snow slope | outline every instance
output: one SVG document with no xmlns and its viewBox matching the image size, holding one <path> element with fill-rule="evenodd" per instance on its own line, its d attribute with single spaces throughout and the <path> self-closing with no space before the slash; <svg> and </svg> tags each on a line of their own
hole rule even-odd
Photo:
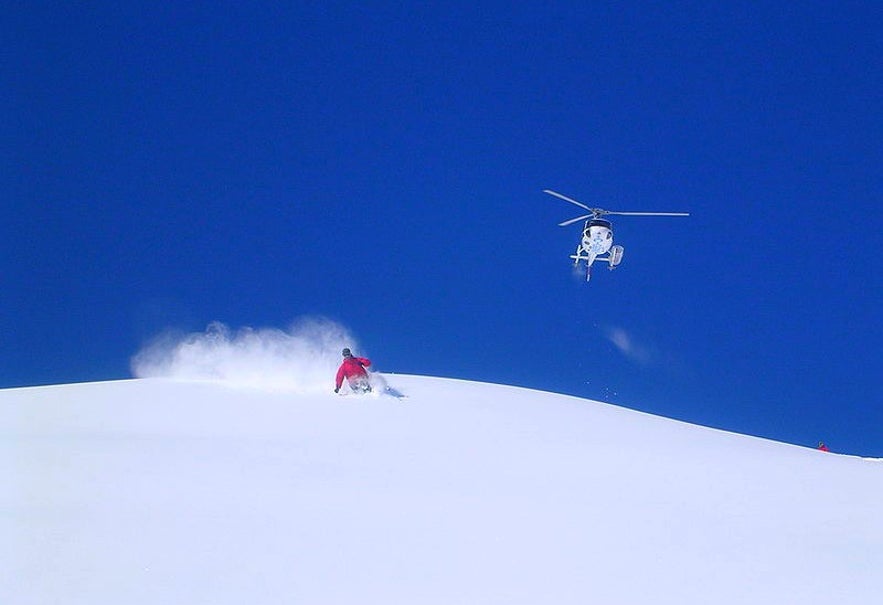
<svg viewBox="0 0 883 605">
<path fill-rule="evenodd" d="M 389 375 L 388 383 L 408 398 L 348 396 L 238 388 L 219 383 L 148 379 L 0 391 L 0 603 L 8 605 L 81 604 L 470 604 L 516 603 L 862 605 L 880 602 L 883 591 L 883 468 L 879 461 L 848 457 L 699 427 L 586 400 L 510 387 L 425 377 Z"/>
</svg>

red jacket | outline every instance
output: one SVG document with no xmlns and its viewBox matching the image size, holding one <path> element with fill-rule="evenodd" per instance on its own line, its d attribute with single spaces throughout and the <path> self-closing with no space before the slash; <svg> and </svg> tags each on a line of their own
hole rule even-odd
<svg viewBox="0 0 883 605">
<path fill-rule="evenodd" d="M 342 385 L 345 376 L 349 382 L 354 378 L 368 376 L 364 368 L 371 365 L 371 361 L 367 358 L 353 357 L 346 357 L 337 371 L 336 380 L 336 388 L 339 389 Z"/>
</svg>

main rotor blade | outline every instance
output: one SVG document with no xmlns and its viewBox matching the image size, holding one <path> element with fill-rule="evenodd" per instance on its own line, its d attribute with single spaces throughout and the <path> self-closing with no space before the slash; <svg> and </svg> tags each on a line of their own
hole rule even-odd
<svg viewBox="0 0 883 605">
<path fill-rule="evenodd" d="M 554 196 L 571 203 L 590 211 L 592 209 L 582 203 L 575 200 L 564 195 L 551 190 L 545 189 L 543 192 Z"/>
<path fill-rule="evenodd" d="M 649 216 L 689 216 L 689 213 L 677 212 L 625 212 L 609 211 L 605 211 L 604 214 L 617 215 Z"/>
<path fill-rule="evenodd" d="M 592 217 L 590 213 L 589 215 L 585 215 L 577 217 L 561 223 L 560 222 L 558 226 L 564 227 L 577 222 L 585 220 Z"/>
</svg>

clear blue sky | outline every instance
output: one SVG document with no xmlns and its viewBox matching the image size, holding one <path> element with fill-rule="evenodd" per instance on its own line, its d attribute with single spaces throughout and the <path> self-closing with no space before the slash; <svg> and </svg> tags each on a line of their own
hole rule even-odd
<svg viewBox="0 0 883 605">
<path fill-rule="evenodd" d="M 810 446 L 822 438 L 838 451 L 883 456 L 881 273 L 883 166 L 883 7 L 879 2 L 721 3 L 455 2 L 424 6 L 419 3 L 101 2 L 95 4 L 13 3 L 3 15 L 0 276 L 0 387 L 129 377 L 129 358 L 165 327 L 197 332 L 216 319 L 230 326 L 283 327 L 303 315 L 323 315 L 350 327 L 380 371 L 436 375 L 514 384 L 599 399 L 693 422 Z M 541 193 L 546 187 L 611 210 L 689 211 L 691 218 L 618 217 L 613 224 L 626 258 L 614 273 L 599 267 L 589 285 L 573 276 L 568 257 L 577 243 L 580 226 L 556 227 L 580 209 Z"/>
</svg>

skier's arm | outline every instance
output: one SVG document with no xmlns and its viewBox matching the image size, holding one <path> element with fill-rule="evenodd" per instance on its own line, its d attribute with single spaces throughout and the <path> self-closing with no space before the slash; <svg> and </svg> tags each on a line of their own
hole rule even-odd
<svg viewBox="0 0 883 605">
<path fill-rule="evenodd" d="M 336 377 L 336 390 L 341 388 L 344 376 L 344 367 L 345 366 L 341 365 L 337 372 Z"/>
<path fill-rule="evenodd" d="M 371 361 L 369 359 L 359 357 L 361 358 L 357 358 L 357 359 L 361 364 L 363 367 L 368 367 L 371 365 Z"/>
</svg>

